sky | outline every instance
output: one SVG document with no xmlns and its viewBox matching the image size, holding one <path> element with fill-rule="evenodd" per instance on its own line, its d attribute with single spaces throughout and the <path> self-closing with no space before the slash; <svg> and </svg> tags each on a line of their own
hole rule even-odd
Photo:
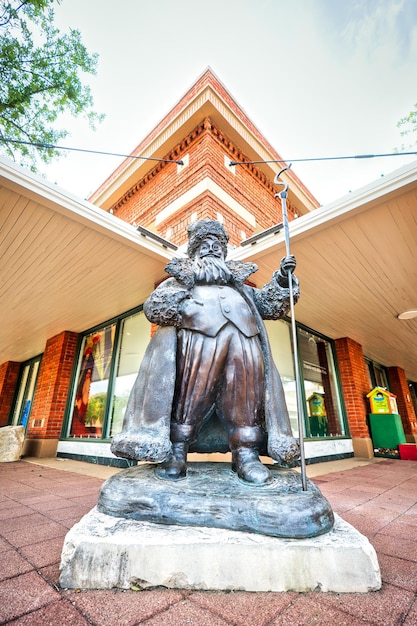
<svg viewBox="0 0 417 626">
<path fill-rule="evenodd" d="M 94 133 L 84 120 L 65 116 L 63 124 L 71 134 L 60 145 L 124 154 L 129 154 L 171 109 L 209 66 L 259 130 L 282 157 L 293 162 L 293 170 L 322 205 L 331 202 L 417 159 L 417 155 L 367 159 L 305 162 L 300 164 L 295 159 L 391 153 L 406 141 L 406 150 L 417 150 L 417 145 L 410 146 L 410 139 L 401 137 L 397 122 L 411 111 L 417 102 L 417 0 L 187 0 L 87 0 L 63 0 L 56 10 L 56 24 L 63 31 L 77 27 L 88 50 L 99 54 L 97 77 L 85 77 L 92 90 L 96 111 L 107 116 Z M 66 157 L 40 169 L 48 179 L 84 199 L 99 186 L 123 159 L 115 157 L 67 153 Z"/>
</svg>

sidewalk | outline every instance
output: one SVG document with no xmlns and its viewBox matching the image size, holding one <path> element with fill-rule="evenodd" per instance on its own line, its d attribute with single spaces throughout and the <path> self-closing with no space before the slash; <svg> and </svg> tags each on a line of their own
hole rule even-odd
<svg viewBox="0 0 417 626">
<path fill-rule="evenodd" d="M 307 472 L 331 503 L 334 511 L 368 537 L 377 552 L 382 574 L 383 586 L 381 591 L 366 594 L 302 593 L 195 592 L 160 588 L 143 591 L 100 591 L 62 590 L 59 586 L 59 565 L 62 546 L 67 531 L 96 504 L 98 491 L 104 479 L 118 470 L 106 467 L 56 459 L 27 459 L 18 462 L 0 464 L 0 624 L 124 626 L 142 624 L 148 626 L 289 626 L 319 625 L 356 626 L 417 626 L 417 462 L 386 459 L 370 462 L 353 459 L 308 467 Z"/>
</svg>

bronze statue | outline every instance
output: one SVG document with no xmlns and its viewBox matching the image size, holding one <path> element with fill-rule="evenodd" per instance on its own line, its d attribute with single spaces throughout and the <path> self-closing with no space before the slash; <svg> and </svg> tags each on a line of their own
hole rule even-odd
<svg viewBox="0 0 417 626">
<path fill-rule="evenodd" d="M 280 319 L 289 312 L 288 280 L 291 275 L 295 302 L 299 296 L 298 280 L 292 273 L 297 265 L 292 254 L 283 258 L 279 270 L 274 273 L 271 281 L 260 290 L 243 284 L 257 269 L 256 264 L 237 261 L 226 261 L 228 234 L 220 222 L 208 218 L 189 225 L 188 258 L 174 258 L 165 268 L 170 277 L 154 291 L 144 305 L 144 312 L 149 321 L 159 326 L 149 344 L 127 406 L 122 432 L 113 437 L 111 449 L 115 455 L 131 459 L 162 463 L 157 471 L 160 477 L 172 480 L 184 479 L 187 469 L 187 455 L 188 451 L 232 452 L 232 468 L 244 482 L 256 485 L 264 485 L 272 480 L 270 471 L 259 459 L 259 454 L 267 454 L 281 466 L 293 465 L 299 457 L 299 445 L 292 435 L 281 379 L 272 358 L 263 319 Z"/>
</svg>

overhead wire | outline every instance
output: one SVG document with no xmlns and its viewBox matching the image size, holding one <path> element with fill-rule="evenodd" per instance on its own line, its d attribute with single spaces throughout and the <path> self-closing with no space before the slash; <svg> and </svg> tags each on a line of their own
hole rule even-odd
<svg viewBox="0 0 417 626">
<path fill-rule="evenodd" d="M 184 164 L 181 159 L 167 159 L 155 157 L 149 157 L 141 155 L 128 154 L 111 152 L 66 146 L 62 146 L 49 143 L 25 141 L 0 137 L 0 142 L 7 143 L 27 145 L 39 148 L 78 152 L 107 156 L 113 156 L 123 158 L 137 159 L 169 163 Z M 408 151 L 406 152 L 396 152 L 373 154 L 341 155 L 337 156 L 308 157 L 289 159 L 276 159 L 264 160 L 242 161 L 230 161 L 228 166 L 245 165 L 256 165 L 272 163 L 303 162 L 332 161 L 336 160 L 363 159 L 417 155 L 417 151 Z"/>
<path fill-rule="evenodd" d="M 27 145 L 39 148 L 52 149 L 87 153 L 108 156 L 114 156 L 124 158 L 138 159 L 161 162 L 171 163 L 175 163 L 182 166 L 184 164 L 182 160 L 168 159 L 153 157 L 149 157 L 138 155 L 126 154 L 109 152 L 89 149 L 55 145 L 56 144 L 37 142 L 33 142 L 3 138 L 0 138 L 0 142 Z"/>
<path fill-rule="evenodd" d="M 230 161 L 229 166 L 242 165 L 252 165 L 272 163 L 302 162 L 317 161 L 343 160 L 348 159 L 366 159 L 382 157 L 417 155 L 417 151 L 412 151 L 408 152 L 398 152 L 375 154 L 344 155 L 341 156 L 313 157 L 290 159 L 277 159 L 265 160 L 243 161 Z"/>
</svg>

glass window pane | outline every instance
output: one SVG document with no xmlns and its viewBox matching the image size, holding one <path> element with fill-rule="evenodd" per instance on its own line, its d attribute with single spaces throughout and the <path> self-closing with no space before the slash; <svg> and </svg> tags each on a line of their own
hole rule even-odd
<svg viewBox="0 0 417 626">
<path fill-rule="evenodd" d="M 22 373 L 20 378 L 18 394 L 13 411 L 12 425 L 22 425 L 27 428 L 37 381 L 38 374 L 41 360 L 41 355 L 24 364 Z"/>
<path fill-rule="evenodd" d="M 376 386 L 386 388 L 384 389 L 389 389 L 388 381 L 388 377 L 386 368 L 379 364 L 369 360 L 366 360 L 370 381 L 370 390 Z"/>
<path fill-rule="evenodd" d="M 24 366 L 24 368 L 21 376 L 18 394 L 14 409 L 12 421 L 12 425 L 19 425 L 19 419 L 23 411 L 23 405 L 25 393 L 26 386 L 30 370 L 30 364 Z"/>
<path fill-rule="evenodd" d="M 384 367 L 375 363 L 373 364 L 374 368 L 375 378 L 376 382 L 376 386 L 382 387 L 386 389 L 388 389 L 389 388 L 388 383 L 388 379 L 387 375 L 386 370 Z"/>
<path fill-rule="evenodd" d="M 296 392 L 294 365 L 291 341 L 291 328 L 289 324 L 283 320 L 277 321 L 270 321 L 266 320 L 265 324 L 270 342 L 272 355 L 279 372 L 282 381 L 293 434 L 297 437 L 299 436 L 298 427 Z"/>
<path fill-rule="evenodd" d="M 31 366 L 31 370 L 29 376 L 28 384 L 26 386 L 27 389 L 26 394 L 26 398 L 24 410 L 21 418 L 20 423 L 27 428 L 32 405 L 33 399 L 35 392 L 38 374 L 39 369 L 40 365 L 40 359 L 33 362 Z"/>
<path fill-rule="evenodd" d="M 410 395 L 414 409 L 414 410 L 417 416 L 417 384 L 410 381 L 409 380 L 408 384 Z"/>
<path fill-rule="evenodd" d="M 109 381 L 114 344 L 116 325 L 114 324 L 87 335 L 83 342 L 77 379 L 75 397 L 73 402 L 72 419 L 69 437 L 86 437 L 101 438 L 107 400 Z"/>
<path fill-rule="evenodd" d="M 315 437 L 326 436 L 342 436 L 346 434 L 343 422 L 339 396 L 336 382 L 336 378 L 331 346 L 326 340 L 308 331 L 299 328 L 297 332 L 304 389 L 308 423 L 309 436 Z"/>
<path fill-rule="evenodd" d="M 110 427 L 110 437 L 121 431 L 125 411 L 130 392 L 136 379 L 139 368 L 145 351 L 150 339 L 150 324 L 142 311 L 125 319 L 122 324 L 121 333 L 120 351 L 119 351 L 114 390 L 112 412 Z"/>
<path fill-rule="evenodd" d="M 367 367 L 367 369 L 369 381 L 369 390 L 376 386 L 375 379 L 372 362 L 366 359 L 365 360 Z"/>
</svg>

